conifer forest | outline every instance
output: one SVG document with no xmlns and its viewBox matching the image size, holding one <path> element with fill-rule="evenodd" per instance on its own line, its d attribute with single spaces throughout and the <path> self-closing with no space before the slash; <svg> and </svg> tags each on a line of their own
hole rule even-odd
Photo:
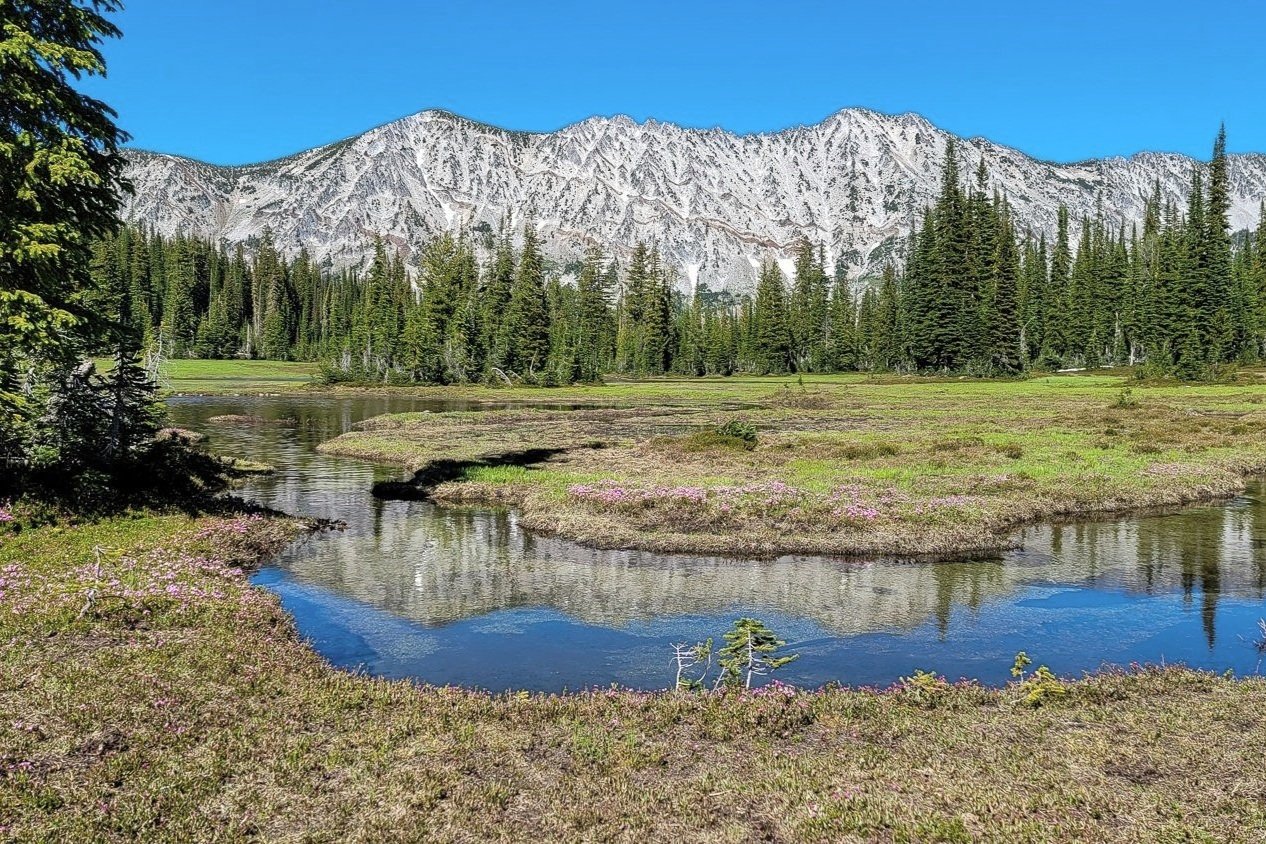
<svg viewBox="0 0 1266 844">
<path fill-rule="evenodd" d="M 130 225 L 96 244 L 94 268 L 100 282 L 129 289 L 131 310 L 148 343 L 168 356 L 319 361 L 328 380 L 387 383 L 526 383 L 546 385 L 596 381 L 609 374 L 633 376 L 869 372 L 938 373 L 1008 376 L 1028 371 L 1139 365 L 1152 374 L 1202 381 L 1233 365 L 1257 362 L 1266 351 L 1266 222 L 1253 231 L 1230 231 L 1225 132 L 1219 132 L 1209 164 L 1193 168 L 1186 206 L 1162 202 L 1158 186 L 1141 224 L 1125 225 L 1102 205 L 1093 216 L 1074 220 L 1061 206 L 1054 242 L 1016 226 L 1005 196 L 993 188 L 982 162 L 975 168 L 951 143 L 944 160 L 939 196 L 908 243 L 907 260 L 885 266 L 879 278 L 848 278 L 819 246 L 804 239 L 795 246 L 794 274 L 788 279 L 774 261 L 764 262 L 751 295 L 699 288 L 685 293 L 653 244 L 635 243 L 625 261 L 593 250 L 562 267 L 544 259 L 530 223 L 520 234 L 488 227 L 440 235 L 421 245 L 417 271 L 407 270 L 401 253 L 380 240 L 367 269 L 330 272 L 303 254 L 285 261 L 267 233 L 258 243 L 232 249 L 183 235 L 164 237 Z"/>
</svg>

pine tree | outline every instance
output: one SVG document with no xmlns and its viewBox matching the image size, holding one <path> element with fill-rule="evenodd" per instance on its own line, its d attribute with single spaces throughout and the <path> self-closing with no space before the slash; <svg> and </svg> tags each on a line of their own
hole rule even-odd
<svg viewBox="0 0 1266 844">
<path fill-rule="evenodd" d="M 902 286 L 902 311 L 905 317 L 905 348 L 915 369 L 931 369 L 946 365 L 946 346 L 953 331 L 946 328 L 947 322 L 951 317 L 950 292 L 941 285 L 937 265 L 937 246 L 932 209 L 924 212 L 921 229 L 915 237 Z"/>
<path fill-rule="evenodd" d="M 515 257 L 507 220 L 503 222 L 493 261 L 489 268 L 484 286 L 484 312 L 483 323 L 484 341 L 489 366 L 500 369 L 506 367 L 509 350 L 505 344 L 507 337 L 501 327 L 508 307 L 515 278 Z"/>
<path fill-rule="evenodd" d="M 657 375 L 662 374 L 671 368 L 673 289 L 673 283 L 661 260 L 658 249 L 652 249 L 648 271 L 641 288 L 642 292 L 640 338 L 640 358 L 637 371 L 644 374 Z"/>
<path fill-rule="evenodd" d="M 851 371 L 857 369 L 862 364 L 859 346 L 858 316 L 850 280 L 841 269 L 832 288 L 829 309 L 829 324 L 830 328 L 829 345 L 824 362 L 827 370 L 842 371 Z"/>
<path fill-rule="evenodd" d="M 828 283 L 820 250 L 815 248 L 807 238 L 800 238 L 795 249 L 795 274 L 789 305 L 789 324 L 793 346 L 792 356 L 797 371 L 820 371 L 828 366 L 822 349 L 828 321 Z"/>
<path fill-rule="evenodd" d="M 1208 197 L 1206 212 L 1201 268 L 1206 276 L 1205 285 L 1208 298 L 1202 303 L 1201 318 L 1208 321 L 1208 342 L 1212 359 L 1223 364 L 1235 360 L 1240 351 L 1236 342 L 1236 331 L 1231 310 L 1233 306 L 1243 316 L 1241 303 L 1237 301 L 1236 291 L 1232 276 L 1232 252 L 1229 215 L 1231 209 L 1225 126 L 1221 126 L 1216 139 L 1209 168 Z"/>
<path fill-rule="evenodd" d="M 1023 368 L 1024 362 L 1019 314 L 1019 268 L 1015 237 L 1011 227 L 1009 216 L 1004 213 L 997 237 L 993 272 L 991 306 L 988 316 L 991 333 L 990 348 L 990 362 L 994 370 L 1002 374 L 1015 374 Z"/>
<path fill-rule="evenodd" d="M 1046 314 L 1043 321 L 1047 328 L 1045 339 L 1046 350 L 1043 356 L 1053 362 L 1064 362 L 1067 358 L 1071 344 L 1069 335 L 1067 317 L 1070 306 L 1070 287 L 1072 259 L 1070 245 L 1068 208 L 1061 204 L 1057 212 L 1057 234 L 1052 256 L 1049 276 Z"/>
<path fill-rule="evenodd" d="M 618 304 L 617 357 L 617 369 L 622 372 L 638 372 L 645 359 L 644 310 L 647 297 L 646 290 L 649 285 L 651 254 L 645 243 L 638 242 L 633 249 Z"/>
<path fill-rule="evenodd" d="M 548 309 L 545 297 L 545 278 L 544 261 L 539 249 L 534 228 L 530 224 L 525 228 L 523 247 L 520 255 L 509 302 L 501 329 L 502 333 L 501 345 L 506 349 L 506 367 L 526 379 L 532 380 L 548 361 L 550 332 Z"/>
<path fill-rule="evenodd" d="M 578 327 L 576 341 L 578 364 L 577 379 L 588 382 L 599 381 L 610 361 L 605 351 L 613 340 L 609 298 L 611 294 L 611 277 L 604 271 L 602 251 L 594 246 L 587 253 L 577 280 Z"/>
<path fill-rule="evenodd" d="M 20 465 L 28 423 L 39 413 L 34 380 L 50 370 L 65 377 L 88 346 L 101 339 L 105 318 L 91 306 L 95 284 L 90 270 L 92 241 L 115 233 L 125 162 L 118 148 L 128 137 L 114 125 L 112 109 L 75 89 L 74 82 L 106 73 L 100 43 L 121 33 L 105 16 L 120 8 L 114 0 L 89 3 L 7 3 L 0 7 L 4 49 L 0 50 L 0 204 L 0 447 L 0 462 Z"/>
<path fill-rule="evenodd" d="M 753 358 L 757 371 L 763 374 L 776 374 L 788 372 L 794 365 L 792 358 L 792 340 L 787 313 L 785 280 L 777 264 L 767 260 L 761 267 L 752 314 Z"/>
<path fill-rule="evenodd" d="M 117 471 L 125 464 L 141 457 L 152 442 L 163 415 L 156 398 L 157 388 L 140 362 L 140 350 L 145 332 L 135 319 L 130 279 L 117 274 L 113 287 L 106 289 L 115 308 L 109 328 L 108 345 L 113 355 L 113 365 L 104 382 L 104 417 L 108 420 L 101 445 L 101 452 L 107 464 Z"/>
<path fill-rule="evenodd" d="M 872 343 L 874 351 L 872 369 L 886 371 L 897 368 L 904 360 L 904 346 L 902 332 L 901 292 L 899 280 L 895 270 L 891 264 L 886 264 L 883 268 L 878 296 L 877 311 Z"/>
<path fill-rule="evenodd" d="M 170 344 L 172 356 L 186 356 L 196 340 L 197 314 L 195 307 L 195 293 L 197 282 L 197 268 L 193 241 L 179 236 L 174 242 L 169 261 L 165 262 L 167 271 L 162 328 L 163 335 Z"/>
</svg>

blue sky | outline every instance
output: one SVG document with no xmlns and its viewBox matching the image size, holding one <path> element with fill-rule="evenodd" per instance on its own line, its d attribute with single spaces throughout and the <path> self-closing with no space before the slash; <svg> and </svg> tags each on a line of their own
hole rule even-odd
<svg viewBox="0 0 1266 844">
<path fill-rule="evenodd" d="M 616 114 L 752 133 L 817 121 L 847 105 L 887 112 L 915 111 L 960 136 L 984 135 L 1042 158 L 1065 161 L 1155 149 L 1207 156 L 1220 120 L 1227 122 L 1231 151 L 1266 151 L 1266 112 L 1260 97 L 1266 74 L 1266 2 L 1022 2 L 933 3 L 919 0 L 851 2 L 688 2 L 523 2 L 371 0 L 130 0 L 116 19 L 125 37 L 105 48 L 111 76 L 89 88 L 115 107 L 135 146 L 227 164 L 270 159 L 351 135 L 432 106 L 512 129 L 551 130 L 595 114 Z"/>
</svg>

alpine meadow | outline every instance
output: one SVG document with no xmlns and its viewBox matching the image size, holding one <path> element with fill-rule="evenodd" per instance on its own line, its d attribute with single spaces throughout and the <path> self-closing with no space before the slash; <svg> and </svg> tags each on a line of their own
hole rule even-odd
<svg viewBox="0 0 1266 844">
<path fill-rule="evenodd" d="M 725 11 L 660 4 L 440 4 L 387 0 L 355 13 L 338 3 L 0 0 L 0 840 L 17 842 L 388 841 L 1254 842 L 1266 828 L 1266 154 L 1266 123 L 1252 106 L 1266 12 L 1211 8 L 1198 28 L 1176 2 L 1068 5 L 1042 14 L 991 0 L 978 10 L 739 2 Z M 757 27 L 761 62 L 739 55 Z"/>
</svg>

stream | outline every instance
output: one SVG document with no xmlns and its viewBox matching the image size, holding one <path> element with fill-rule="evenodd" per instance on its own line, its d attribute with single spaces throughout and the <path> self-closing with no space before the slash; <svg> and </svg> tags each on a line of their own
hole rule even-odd
<svg viewBox="0 0 1266 844">
<path fill-rule="evenodd" d="M 439 507 L 424 501 L 381 501 L 369 495 L 373 482 L 403 478 L 401 470 L 315 453 L 315 447 L 362 420 L 382 413 L 468 409 L 459 403 L 400 397 L 299 394 L 271 396 L 174 396 L 167 400 L 173 424 L 208 433 L 211 451 L 273 464 L 276 474 L 251 478 L 238 494 L 291 514 L 345 520 L 347 531 L 318 534 L 296 543 L 253 579 L 278 595 L 312 646 L 336 666 L 382 676 L 494 690 L 560 691 L 612 685 L 659 690 L 673 683 L 671 643 L 717 639 L 740 615 L 764 619 L 801 658 L 777 672 L 780 680 L 797 685 L 888 685 L 918 669 L 1000 685 L 1020 649 L 1063 676 L 1133 663 L 1182 663 L 1197 668 L 1252 674 L 1260 668 L 1258 620 L 1266 615 L 1266 485 L 1257 480 L 1237 499 L 1167 514 L 1031 527 L 1019 532 L 1024 549 L 992 558 L 948 563 L 853 562 L 800 556 L 765 561 L 588 549 L 563 539 L 535 536 L 521 529 L 512 509 Z M 227 413 L 295 423 L 228 426 L 207 421 Z"/>
</svg>

